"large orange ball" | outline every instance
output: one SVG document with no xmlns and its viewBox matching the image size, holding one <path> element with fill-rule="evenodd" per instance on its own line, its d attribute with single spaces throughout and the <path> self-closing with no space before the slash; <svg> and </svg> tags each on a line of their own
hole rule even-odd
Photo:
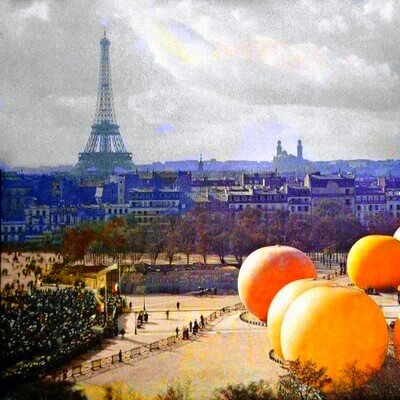
<svg viewBox="0 0 400 400">
<path fill-rule="evenodd" d="M 238 289 L 240 298 L 249 311 L 263 321 L 267 321 L 267 315 L 270 304 L 277 292 L 288 283 L 292 281 L 304 278 L 314 278 L 317 276 L 315 268 L 310 258 L 304 253 L 299 250 L 292 247 L 276 245 L 260 248 L 249 255 L 241 267 L 238 278 Z"/>
<path fill-rule="evenodd" d="M 271 346 L 274 350 L 276 357 L 283 358 L 281 347 L 281 325 L 286 312 L 293 301 L 300 295 L 311 288 L 319 286 L 333 286 L 337 284 L 330 280 L 300 279 L 289 283 L 278 292 L 273 299 L 270 305 L 268 313 L 268 334 Z"/>
<path fill-rule="evenodd" d="M 347 264 L 347 271 L 350 278 L 358 287 L 362 288 L 371 287 L 377 289 L 384 289 L 397 288 L 400 283 L 400 241 L 391 236 L 377 235 L 372 235 L 361 238 L 353 245 L 348 255 Z"/>
<path fill-rule="evenodd" d="M 399 316 L 395 323 L 394 331 L 393 336 L 393 343 L 395 355 L 397 360 L 400 362 L 400 313 Z"/>
<path fill-rule="evenodd" d="M 283 319 L 281 331 L 281 340 L 282 352 L 285 360 L 295 360 L 299 358 L 304 361 L 311 360 L 315 362 L 318 367 L 326 367 L 328 376 L 332 379 L 332 383 L 338 383 L 342 379 L 346 379 L 344 369 L 355 362 L 357 367 L 366 377 L 371 371 L 380 369 L 385 358 L 387 351 L 389 336 L 385 319 L 378 305 L 360 289 L 343 287 L 326 287 L 320 286 L 308 290 L 299 296 L 289 307 Z"/>
</svg>

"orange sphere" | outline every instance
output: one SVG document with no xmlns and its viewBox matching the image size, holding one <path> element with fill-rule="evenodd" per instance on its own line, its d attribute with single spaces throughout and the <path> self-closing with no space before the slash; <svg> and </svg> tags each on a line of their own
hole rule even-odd
<svg viewBox="0 0 400 400">
<path fill-rule="evenodd" d="M 274 350 L 276 357 L 283 358 L 281 347 L 281 325 L 286 312 L 293 301 L 300 295 L 311 288 L 319 286 L 336 286 L 335 282 L 328 280 L 305 279 L 301 279 L 289 283 L 278 292 L 273 299 L 270 305 L 268 313 L 268 334 L 271 346 Z"/>
<path fill-rule="evenodd" d="M 238 289 L 240 298 L 249 311 L 263 321 L 267 321 L 267 315 L 270 304 L 272 300 L 278 291 L 289 282 L 303 278 L 314 278 L 317 276 L 315 268 L 310 258 L 304 253 L 299 250 L 292 247 L 276 245 L 260 248 L 249 255 L 241 267 L 238 278 Z"/>
<path fill-rule="evenodd" d="M 349 253 L 347 261 L 347 269 L 349 277 L 358 287 L 362 288 L 371 287 L 377 289 L 382 289 L 397 288 L 400 283 L 400 241 L 391 236 L 377 235 L 372 235 L 361 238 L 353 245 Z"/>
<path fill-rule="evenodd" d="M 385 358 L 387 351 L 389 336 L 385 319 L 378 305 L 360 289 L 343 287 L 326 287 L 320 286 L 308 290 L 299 296 L 289 307 L 283 319 L 281 331 L 281 340 L 282 352 L 285 360 L 295 360 L 299 358 L 303 361 L 311 360 L 316 363 L 317 367 L 326 367 L 328 376 L 332 379 L 332 383 L 337 383 L 346 378 L 344 370 L 355 362 L 357 367 L 367 378 L 369 372 L 380 369 Z"/>
<path fill-rule="evenodd" d="M 395 323 L 394 331 L 393 336 L 393 343 L 395 355 L 397 360 L 400 362 L 400 313 Z"/>
<path fill-rule="evenodd" d="M 400 227 L 399 227 L 394 234 L 393 237 L 397 239 L 398 240 L 400 240 Z"/>
</svg>

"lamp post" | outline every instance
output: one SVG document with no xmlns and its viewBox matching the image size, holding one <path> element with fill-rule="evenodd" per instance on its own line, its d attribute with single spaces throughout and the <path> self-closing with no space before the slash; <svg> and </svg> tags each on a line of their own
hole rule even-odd
<svg viewBox="0 0 400 400">
<path fill-rule="evenodd" d="M 108 321 L 108 316 L 107 299 L 107 272 L 105 272 L 105 301 L 104 299 L 105 303 L 105 313 L 106 325 Z"/>
<path fill-rule="evenodd" d="M 119 257 L 117 262 L 118 272 L 118 285 L 119 293 L 120 295 L 121 287 L 121 277 L 120 268 L 120 264 Z"/>
<path fill-rule="evenodd" d="M 120 263 L 119 256 L 118 258 L 117 264 L 118 270 L 118 286 L 119 302 L 121 307 L 122 307 L 122 303 L 121 288 L 121 278 Z"/>
<path fill-rule="evenodd" d="M 134 311 L 135 325 L 134 334 L 137 335 L 137 322 L 136 313 L 138 312 Z"/>
</svg>

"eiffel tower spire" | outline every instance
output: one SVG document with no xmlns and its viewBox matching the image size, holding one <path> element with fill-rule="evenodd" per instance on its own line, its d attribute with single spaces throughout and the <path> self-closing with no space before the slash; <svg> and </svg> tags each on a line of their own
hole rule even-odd
<svg viewBox="0 0 400 400">
<path fill-rule="evenodd" d="M 110 42 L 107 38 L 106 33 L 106 29 L 104 29 L 104 35 L 100 42 L 101 48 L 101 52 L 99 72 L 99 79 L 97 103 L 94 123 L 97 124 L 104 122 L 108 122 L 116 125 L 115 109 L 114 108 L 111 75 L 110 59 L 109 52 Z"/>
<path fill-rule="evenodd" d="M 99 72 L 98 92 L 95 116 L 90 135 L 87 143 L 83 152 L 79 154 L 79 160 L 73 170 L 73 174 L 85 175 L 86 171 L 93 175 L 100 175 L 105 177 L 114 172 L 116 166 L 123 170 L 132 170 L 134 165 L 131 159 L 131 154 L 127 152 L 126 148 L 119 130 L 116 118 L 114 106 L 111 76 L 110 54 L 109 50 L 110 46 L 110 41 L 107 37 L 105 29 L 104 34 L 100 42 L 101 50 Z"/>
</svg>

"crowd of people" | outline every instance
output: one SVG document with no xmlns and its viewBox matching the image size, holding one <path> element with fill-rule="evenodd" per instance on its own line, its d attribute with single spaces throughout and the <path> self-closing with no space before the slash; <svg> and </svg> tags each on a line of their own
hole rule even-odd
<svg viewBox="0 0 400 400">
<path fill-rule="evenodd" d="M 102 340 L 90 329 L 100 321 L 96 309 L 96 301 L 93 293 L 78 288 L 69 288 L 54 290 L 32 290 L 30 294 L 16 291 L 7 293 L 3 296 L 0 308 L 0 369 L 4 380 L 9 375 L 20 375 L 24 373 L 40 374 L 59 363 L 64 362 L 78 353 L 92 346 Z"/>
</svg>

